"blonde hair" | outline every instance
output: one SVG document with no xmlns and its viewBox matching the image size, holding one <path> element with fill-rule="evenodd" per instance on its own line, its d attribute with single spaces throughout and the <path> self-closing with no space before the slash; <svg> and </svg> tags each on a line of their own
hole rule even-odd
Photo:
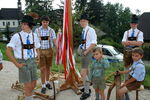
<svg viewBox="0 0 150 100">
<path fill-rule="evenodd" d="M 97 51 L 102 54 L 103 54 L 102 50 L 103 49 L 99 47 L 95 47 L 93 50 L 93 53 Z"/>
</svg>

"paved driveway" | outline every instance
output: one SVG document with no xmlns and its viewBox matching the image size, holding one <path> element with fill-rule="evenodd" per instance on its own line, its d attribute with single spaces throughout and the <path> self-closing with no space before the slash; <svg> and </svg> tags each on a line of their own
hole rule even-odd
<svg viewBox="0 0 150 100">
<path fill-rule="evenodd" d="M 1 72 L 0 70 L 0 100 L 18 100 L 18 95 L 22 95 L 22 93 L 16 90 L 12 89 L 11 88 L 12 83 L 15 83 L 18 78 L 18 71 L 16 67 L 10 62 L 6 61 L 4 61 L 4 68 Z M 80 95 L 76 95 L 72 90 L 65 90 L 67 91 L 60 92 L 57 96 L 56 100 L 80 100 Z M 145 91 L 141 91 L 139 96 L 139 100 L 149 100 L 150 94 L 150 90 L 143 90 Z M 91 97 L 86 100 L 95 100 L 94 95 L 94 91 L 92 87 L 91 86 L 92 92 Z M 130 92 L 130 94 L 131 100 L 135 100 L 135 90 L 134 92 Z M 113 90 L 113 92 L 111 96 L 111 99 L 109 100 L 115 100 L 115 90 Z M 106 95 L 107 90 L 106 88 L 105 93 Z M 40 89 L 36 90 L 39 91 L 40 91 Z M 34 100 L 38 100 L 40 99 L 36 99 Z"/>
</svg>

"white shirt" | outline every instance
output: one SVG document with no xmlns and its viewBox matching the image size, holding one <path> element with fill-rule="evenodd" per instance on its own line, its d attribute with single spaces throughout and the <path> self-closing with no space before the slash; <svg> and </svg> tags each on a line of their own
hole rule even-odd
<svg viewBox="0 0 150 100">
<path fill-rule="evenodd" d="M 16 34 L 14 34 L 10 41 L 7 45 L 7 47 L 12 47 L 14 51 L 14 54 L 15 58 L 20 59 L 22 59 L 22 47 L 20 38 L 17 32 Z M 20 33 L 23 43 L 24 44 L 26 44 L 27 37 L 29 34 L 29 39 L 32 45 L 33 43 L 32 31 L 31 33 L 27 33 L 22 31 Z M 36 34 L 34 34 L 34 41 L 35 45 L 34 43 L 35 47 L 34 51 L 35 53 L 35 57 L 37 57 L 37 55 L 36 48 L 40 48 L 40 43 L 38 38 Z M 27 49 L 24 49 L 24 54 L 23 52 L 24 58 L 25 59 L 29 59 L 29 56 L 27 54 Z M 32 51 L 32 57 L 34 57 L 33 49 L 31 49 Z"/>
<path fill-rule="evenodd" d="M 138 36 L 137 41 L 139 41 L 143 42 L 143 38 L 144 40 L 143 36 L 143 32 L 141 32 L 141 31 L 136 28 L 135 30 L 134 28 L 134 37 L 136 37 L 139 31 L 140 31 L 139 35 Z M 132 27 L 130 30 L 126 31 L 125 32 L 123 37 L 122 42 L 126 42 L 128 38 L 128 31 L 129 33 L 129 37 L 131 37 L 133 31 Z"/>
<path fill-rule="evenodd" d="M 97 44 L 97 36 L 95 31 L 92 27 L 88 26 L 87 26 L 83 29 L 84 33 L 84 39 L 86 39 L 86 49 L 90 47 L 91 44 Z M 85 50 L 85 43 L 83 47 L 84 47 Z M 86 36 L 86 34 L 87 34 L 87 35 Z"/>
</svg>

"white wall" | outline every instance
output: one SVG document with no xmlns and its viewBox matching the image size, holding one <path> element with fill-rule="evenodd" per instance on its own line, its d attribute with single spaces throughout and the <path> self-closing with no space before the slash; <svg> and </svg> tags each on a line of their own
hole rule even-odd
<svg viewBox="0 0 150 100">
<path fill-rule="evenodd" d="M 6 28 L 7 23 L 9 22 L 10 23 L 9 27 L 13 28 L 14 27 L 18 27 L 18 20 L 0 20 L 0 28 Z M 5 24 L 6 25 L 3 25 L 3 21 Z M 13 24 L 14 22 L 14 26 Z"/>
</svg>

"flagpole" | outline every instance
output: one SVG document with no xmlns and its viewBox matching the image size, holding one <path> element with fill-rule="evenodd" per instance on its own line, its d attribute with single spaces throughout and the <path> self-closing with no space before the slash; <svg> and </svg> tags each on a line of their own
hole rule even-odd
<svg viewBox="0 0 150 100">
<path fill-rule="evenodd" d="M 72 26 L 72 15 L 71 0 L 65 0 L 64 7 L 64 14 L 63 31 L 63 40 L 62 45 L 63 45 L 62 49 L 63 47 L 62 54 L 62 62 L 64 66 L 65 78 L 66 79 L 64 84 L 62 84 L 60 88 L 61 92 L 63 90 L 70 89 L 70 88 L 77 94 L 81 94 L 81 93 L 78 87 L 79 86 L 83 85 L 83 83 L 78 74 L 76 73 L 78 73 L 75 68 L 75 62 L 73 54 L 73 44 L 72 40 L 73 42 Z M 67 68 L 68 66 L 68 70 Z"/>
</svg>

